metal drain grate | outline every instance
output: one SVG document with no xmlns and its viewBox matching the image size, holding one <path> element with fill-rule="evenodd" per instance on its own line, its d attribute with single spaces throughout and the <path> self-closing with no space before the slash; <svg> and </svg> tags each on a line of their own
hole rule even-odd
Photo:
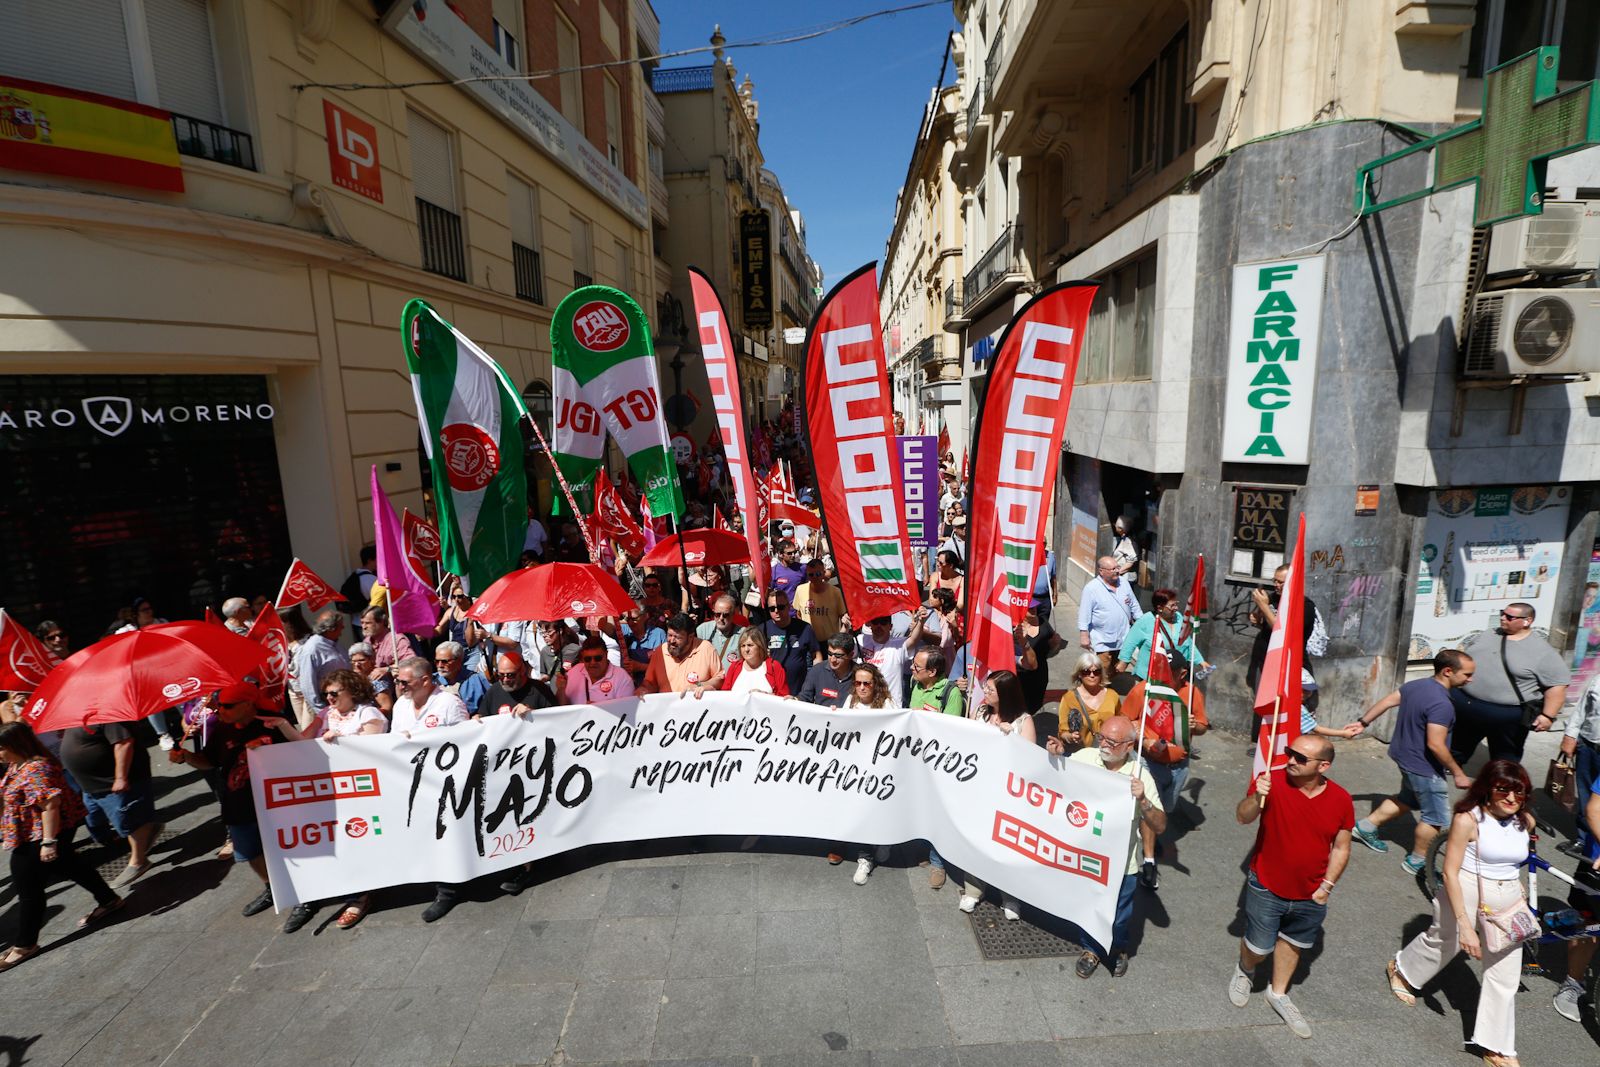
<svg viewBox="0 0 1600 1067">
<path fill-rule="evenodd" d="M 1008 960 L 1076 956 L 1083 950 L 1078 943 L 1036 926 L 1024 919 L 1008 921 L 999 907 L 984 900 L 970 916 L 971 925 L 983 958 L 990 960 Z"/>
</svg>

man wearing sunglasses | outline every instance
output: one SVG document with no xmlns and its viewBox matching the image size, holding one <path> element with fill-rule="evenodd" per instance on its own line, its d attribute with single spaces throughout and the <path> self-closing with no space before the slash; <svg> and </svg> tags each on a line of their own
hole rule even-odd
<svg viewBox="0 0 1600 1067">
<path fill-rule="evenodd" d="M 1403 862 L 1406 870 L 1413 875 L 1421 872 L 1428 845 L 1438 833 L 1450 825 L 1449 783 L 1452 778 L 1457 788 L 1465 789 L 1472 784 L 1452 752 L 1451 733 L 1457 721 L 1457 709 L 1452 699 L 1453 691 L 1471 683 L 1477 668 L 1472 657 L 1458 650 L 1443 650 L 1433 658 L 1434 677 L 1411 681 L 1377 702 L 1357 720 L 1356 736 L 1393 707 L 1399 708 L 1389 744 L 1389 755 L 1402 772 L 1400 792 L 1382 801 L 1367 817 L 1356 824 L 1355 837 L 1375 852 L 1388 852 L 1388 845 L 1378 837 L 1377 828 L 1408 810 L 1418 814 L 1412 849 Z"/>
<path fill-rule="evenodd" d="M 482 700 L 488 688 L 488 683 L 482 674 L 465 670 L 466 653 L 462 643 L 447 641 L 439 644 L 435 650 L 434 658 L 437 669 L 434 680 L 441 689 L 457 696 L 466 707 L 470 715 L 476 718 L 479 714 Z"/>
<path fill-rule="evenodd" d="M 724 671 L 739 660 L 738 636 L 743 628 L 735 599 L 729 594 L 723 593 L 716 596 L 710 607 L 710 618 L 697 627 L 696 635 L 700 640 L 708 642 L 721 661 Z"/>
<path fill-rule="evenodd" d="M 534 711 L 557 706 L 560 701 L 545 683 L 533 679 L 524 659 L 518 652 L 504 652 L 497 657 L 494 683 L 489 689 L 480 705 L 480 717 L 497 714 L 513 714 L 520 717 Z"/>
<path fill-rule="evenodd" d="M 762 625 L 767 641 L 768 655 L 777 661 L 785 672 L 790 693 L 799 692 L 804 686 L 806 675 L 812 665 L 821 662 L 822 656 L 817 639 L 810 626 L 794 616 L 789 593 L 774 588 L 768 591 L 765 598 L 766 618 Z"/>
<path fill-rule="evenodd" d="M 800 701 L 840 709 L 851 694 L 855 665 L 855 640 L 847 633 L 840 632 L 827 640 L 825 659 L 808 670 L 804 684 L 797 694 Z"/>
<path fill-rule="evenodd" d="M 1240 944 L 1239 961 L 1227 987 L 1231 1003 L 1242 1008 L 1248 1004 L 1255 967 L 1272 956 L 1271 980 L 1266 993 L 1268 1003 L 1299 1038 L 1310 1038 L 1312 1029 L 1287 993 L 1302 952 L 1313 947 L 1320 933 L 1330 896 L 1348 864 L 1354 816 L 1350 793 L 1324 776 L 1336 753 L 1330 740 L 1316 735 L 1300 735 L 1288 746 L 1286 767 L 1258 775 L 1235 810 L 1238 823 L 1246 825 L 1261 819 L 1251 856 L 1244 896 L 1245 932 Z"/>
<path fill-rule="evenodd" d="M 626 671 L 610 662 L 608 651 L 602 638 L 592 634 L 582 642 L 579 657 L 579 669 L 567 673 L 565 677 L 564 704 L 597 704 L 632 697 L 635 691 L 634 683 Z"/>
<path fill-rule="evenodd" d="M 1512 602 L 1499 611 L 1498 628 L 1473 634 L 1462 643 L 1461 650 L 1484 665 L 1470 684 L 1451 694 L 1459 712 L 1451 746 L 1457 762 L 1468 763 L 1481 741 L 1487 738 L 1490 759 L 1508 759 L 1521 763 L 1528 731 L 1544 732 L 1553 726 L 1563 707 L 1572 673 L 1564 658 L 1534 631 L 1535 607 L 1527 602 Z"/>
</svg>

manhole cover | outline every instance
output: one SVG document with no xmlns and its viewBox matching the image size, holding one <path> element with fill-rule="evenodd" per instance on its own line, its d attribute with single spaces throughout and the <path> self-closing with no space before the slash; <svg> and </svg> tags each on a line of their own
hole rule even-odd
<svg viewBox="0 0 1600 1067">
<path fill-rule="evenodd" d="M 971 925 L 983 957 L 990 960 L 1007 960 L 1075 956 L 1083 949 L 1078 943 L 1036 926 L 1026 920 L 1008 921 L 999 907 L 987 901 L 982 901 L 970 916 Z"/>
</svg>

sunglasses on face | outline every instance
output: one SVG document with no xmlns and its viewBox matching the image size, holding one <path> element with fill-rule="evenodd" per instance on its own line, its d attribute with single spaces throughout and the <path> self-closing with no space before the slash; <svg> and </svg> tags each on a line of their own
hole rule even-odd
<svg viewBox="0 0 1600 1067">
<path fill-rule="evenodd" d="M 1297 750 L 1288 749 L 1286 753 L 1289 759 L 1298 765 L 1306 765 L 1314 759 Z"/>
<path fill-rule="evenodd" d="M 415 682 L 397 677 L 394 680 L 394 684 L 397 689 L 409 689 Z"/>
<path fill-rule="evenodd" d="M 651 588 L 660 588 L 660 583 L 655 581 L 649 581 L 644 583 L 644 588 L 648 589 Z"/>
<path fill-rule="evenodd" d="M 1098 667 L 1084 670 L 1080 673 L 1083 675 L 1103 675 L 1103 669 Z"/>
<path fill-rule="evenodd" d="M 327 690 L 321 694 L 327 702 L 334 702 L 343 694 L 343 690 Z"/>
<path fill-rule="evenodd" d="M 854 683 L 856 687 L 861 687 L 870 688 L 874 685 L 873 681 L 869 679 L 870 680 L 858 680 Z"/>
<path fill-rule="evenodd" d="M 846 654 L 839 650 L 830 650 L 827 654 L 829 658 L 844 658 Z"/>
<path fill-rule="evenodd" d="M 455 663 L 456 661 L 453 657 L 443 656 L 436 657 L 435 663 L 441 665 Z"/>
<path fill-rule="evenodd" d="M 1500 618 L 1518 620 L 1527 618 L 1528 617 L 1517 614 L 1513 614 L 1505 611 L 1500 611 Z"/>
<path fill-rule="evenodd" d="M 1509 785 L 1495 785 L 1492 790 L 1495 795 L 1521 798 L 1527 796 L 1527 790 L 1520 785 L 1513 784 Z"/>
<path fill-rule="evenodd" d="M 518 674 L 514 672 L 497 672 L 496 676 L 497 680 L 504 682 L 513 682 L 517 680 Z"/>
<path fill-rule="evenodd" d="M 1132 739 L 1120 740 L 1121 741 L 1102 738 L 1099 746 L 1103 749 L 1115 749 L 1127 746 L 1132 744 Z"/>
<path fill-rule="evenodd" d="M 47 642 L 57 642 L 65 639 L 64 633 L 58 632 L 47 635 L 44 639 Z"/>
<path fill-rule="evenodd" d="M 712 612 L 714 618 L 723 619 L 732 618 L 732 612 Z"/>
<path fill-rule="evenodd" d="M 774 603 L 766 605 L 769 611 L 780 611 L 785 610 L 790 606 L 786 603 Z"/>
<path fill-rule="evenodd" d="M 586 655 L 580 658 L 584 664 L 593 664 L 606 662 L 607 657 L 603 655 L 595 656 Z"/>
</svg>

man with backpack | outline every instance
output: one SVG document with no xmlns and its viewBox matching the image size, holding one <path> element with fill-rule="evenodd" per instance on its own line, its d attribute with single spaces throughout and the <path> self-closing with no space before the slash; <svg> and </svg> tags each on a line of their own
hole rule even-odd
<svg viewBox="0 0 1600 1067">
<path fill-rule="evenodd" d="M 352 616 L 352 621 L 356 621 L 370 604 L 372 590 L 377 581 L 376 567 L 376 548 L 368 544 L 360 550 L 360 565 L 349 574 L 340 587 L 340 593 L 343 600 L 339 606 L 341 610 Z"/>
</svg>

